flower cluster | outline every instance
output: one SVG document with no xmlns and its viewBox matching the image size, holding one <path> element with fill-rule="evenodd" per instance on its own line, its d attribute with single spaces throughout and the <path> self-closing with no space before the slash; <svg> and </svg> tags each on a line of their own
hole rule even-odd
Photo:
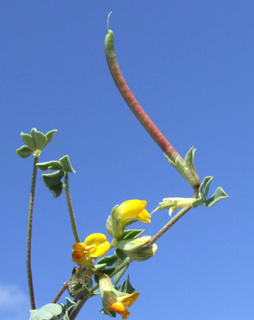
<svg viewBox="0 0 254 320">
<path fill-rule="evenodd" d="M 75 243 L 73 246 L 72 259 L 83 269 L 75 275 L 75 279 L 70 286 L 70 292 L 77 294 L 77 287 L 84 291 L 84 276 L 93 275 L 98 278 L 103 305 L 103 313 L 113 316 L 118 312 L 124 320 L 131 314 L 127 307 L 131 306 L 136 300 L 140 293 L 134 293 L 128 289 L 117 290 L 111 282 L 110 278 L 107 274 L 112 270 L 107 268 L 113 265 L 112 273 L 115 268 L 127 259 L 138 261 L 144 261 L 152 257 L 155 253 L 157 249 L 157 244 L 149 244 L 152 236 L 141 236 L 143 230 L 133 229 L 126 229 L 126 227 L 136 221 L 147 223 L 151 222 L 149 212 L 146 210 L 147 202 L 143 200 L 128 200 L 119 205 L 115 206 L 107 220 L 106 227 L 108 232 L 113 238 L 111 245 L 107 240 L 106 235 L 99 233 L 92 234 L 87 237 L 83 243 Z M 100 259 L 95 265 L 94 260 L 105 255 L 112 247 L 116 248 L 114 255 Z M 119 275 L 117 282 L 114 279 L 115 286 L 124 272 Z"/>
</svg>

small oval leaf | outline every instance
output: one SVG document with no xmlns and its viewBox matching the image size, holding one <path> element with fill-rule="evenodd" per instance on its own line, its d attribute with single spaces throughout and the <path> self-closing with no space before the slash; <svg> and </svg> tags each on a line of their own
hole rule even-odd
<svg viewBox="0 0 254 320">
<path fill-rule="evenodd" d="M 25 158 L 29 157 L 32 153 L 33 154 L 34 151 L 30 149 L 30 148 L 25 145 L 16 150 L 17 153 L 20 157 Z"/>
<path fill-rule="evenodd" d="M 74 173 L 76 173 L 72 166 L 69 158 L 68 155 L 67 155 L 63 156 L 63 157 L 59 159 L 59 161 L 62 165 L 64 171 Z"/>
<path fill-rule="evenodd" d="M 220 187 L 218 187 L 215 192 L 209 199 L 205 201 L 205 205 L 208 207 L 212 207 L 215 204 L 220 200 L 227 198 L 228 196 L 224 190 Z"/>
<path fill-rule="evenodd" d="M 46 134 L 47 142 L 44 147 L 49 144 L 52 140 L 54 135 L 57 131 L 57 129 L 55 129 L 50 131 Z"/>
<path fill-rule="evenodd" d="M 31 135 L 21 132 L 21 134 L 20 134 L 22 139 L 27 146 L 34 151 L 36 150 L 36 147 L 35 142 Z"/>
<path fill-rule="evenodd" d="M 42 175 L 45 185 L 49 188 L 51 188 L 57 185 L 61 180 L 64 175 L 64 174 L 63 170 L 58 170 L 58 171 L 51 174 L 44 174 Z"/>
<path fill-rule="evenodd" d="M 58 161 L 50 161 L 48 162 L 38 163 L 37 166 L 40 170 L 45 171 L 49 169 L 50 170 L 62 170 L 63 168 L 62 164 Z"/>
<path fill-rule="evenodd" d="M 63 184 L 61 180 L 59 183 L 54 186 L 48 189 L 53 193 L 54 198 L 56 198 L 60 196 L 62 192 L 63 186 Z"/>
<path fill-rule="evenodd" d="M 37 131 L 35 132 L 34 132 L 33 136 L 36 146 L 37 149 L 42 150 L 45 146 L 47 142 L 47 138 L 46 137 L 42 132 Z"/>
</svg>

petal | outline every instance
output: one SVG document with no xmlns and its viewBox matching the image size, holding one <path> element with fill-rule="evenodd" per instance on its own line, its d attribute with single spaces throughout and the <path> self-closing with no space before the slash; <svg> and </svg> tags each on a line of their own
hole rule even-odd
<svg viewBox="0 0 254 320">
<path fill-rule="evenodd" d="M 138 207 L 141 209 L 139 210 L 143 210 L 146 207 L 147 203 L 147 201 L 143 200 L 133 199 L 135 200 L 128 200 L 122 203 L 119 207 L 130 206 Z"/>
<path fill-rule="evenodd" d="M 96 246 L 94 251 L 95 252 L 91 253 L 91 257 L 95 258 L 104 256 L 108 251 L 110 248 L 110 243 L 107 241 L 104 242 Z"/>
<path fill-rule="evenodd" d="M 148 211 L 144 209 L 136 218 L 140 221 L 145 223 L 149 223 L 151 222 L 150 217 L 150 215 Z"/>
<path fill-rule="evenodd" d="M 74 251 L 76 251 L 83 252 L 86 248 L 85 244 L 83 243 L 75 243 L 73 246 Z"/>
<path fill-rule="evenodd" d="M 108 309 L 109 309 L 118 313 L 121 315 L 122 315 L 122 319 L 127 319 L 130 314 L 130 311 L 120 302 L 116 302 L 109 305 L 108 304 Z"/>
<path fill-rule="evenodd" d="M 122 220 L 128 220 L 136 218 L 145 208 L 147 204 L 147 201 L 143 200 L 129 200 L 124 202 L 120 205 L 120 206 L 116 208 L 117 212 L 121 219 Z"/>
<path fill-rule="evenodd" d="M 84 244 L 86 245 L 84 246 L 89 246 L 98 245 L 106 241 L 107 241 L 107 239 L 105 235 L 100 233 L 96 233 L 89 235 L 85 240 Z"/>
<path fill-rule="evenodd" d="M 137 238 L 133 240 L 135 243 L 140 244 L 145 244 L 150 241 L 151 237 L 152 236 L 143 236 L 138 238 Z"/>
<path fill-rule="evenodd" d="M 80 264 L 80 266 L 86 262 L 86 258 L 87 258 L 86 254 L 82 254 L 78 251 L 73 251 L 72 253 L 72 257 L 73 261 L 75 261 L 79 266 Z"/>
<path fill-rule="evenodd" d="M 117 300 L 122 303 L 126 306 L 130 307 L 137 299 L 139 297 L 140 293 L 141 292 L 135 292 L 137 293 L 128 294 L 122 295 L 124 296 L 117 297 Z"/>
</svg>

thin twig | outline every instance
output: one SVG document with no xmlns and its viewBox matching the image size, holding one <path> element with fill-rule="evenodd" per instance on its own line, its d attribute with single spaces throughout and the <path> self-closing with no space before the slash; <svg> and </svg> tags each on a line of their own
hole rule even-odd
<svg viewBox="0 0 254 320">
<path fill-rule="evenodd" d="M 68 287 L 68 285 L 71 280 L 72 276 L 64 283 L 64 284 L 55 297 L 52 301 L 52 303 L 56 303 L 64 292 Z"/>
<path fill-rule="evenodd" d="M 75 220 L 74 213 L 72 205 L 70 190 L 69 183 L 68 173 L 66 171 L 65 176 L 65 182 L 64 187 L 66 195 L 67 203 L 70 217 L 72 229 L 73 234 L 76 242 L 80 242 L 80 240 L 78 234 L 77 228 Z"/>
<path fill-rule="evenodd" d="M 189 211 L 192 207 L 185 207 L 187 208 L 182 208 L 168 223 L 155 234 L 149 242 L 148 245 L 150 245 L 154 243 L 167 231 L 180 219 L 183 215 Z"/>
<path fill-rule="evenodd" d="M 29 208 L 28 220 L 27 239 L 27 254 L 26 258 L 27 272 L 28 281 L 29 293 L 30 299 L 31 309 L 35 309 L 36 308 L 35 301 L 33 285 L 32 273 L 31 260 L 31 248 L 32 230 L 33 212 L 34 202 L 35 192 L 36 180 L 37 172 L 37 168 L 36 164 L 38 163 L 39 156 L 39 152 L 35 152 L 34 157 L 34 158 L 31 187 L 30 195 Z"/>
</svg>

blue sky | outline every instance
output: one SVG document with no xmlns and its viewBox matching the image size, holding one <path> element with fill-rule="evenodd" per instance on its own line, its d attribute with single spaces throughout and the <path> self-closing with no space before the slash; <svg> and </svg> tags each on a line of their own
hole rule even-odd
<svg viewBox="0 0 254 320">
<path fill-rule="evenodd" d="M 187 213 L 167 234 L 157 241 L 158 249 L 155 257 L 144 263 L 133 263 L 129 270 L 131 283 L 142 294 L 131 308 L 131 319 L 169 318 L 174 320 L 191 319 L 252 319 L 254 315 L 253 300 L 254 296 L 253 215 L 251 207 L 253 178 L 252 161 L 253 156 L 254 52 L 254 5 L 253 1 L 146 1 L 52 1 L 2 1 L 0 5 L 0 54 L 1 160 L 1 195 L 2 229 L 0 235 L 1 250 L 0 307 L 2 318 L 8 320 L 27 319 L 29 308 L 25 258 L 27 219 L 32 163 L 32 157 L 24 160 L 16 156 L 15 149 L 22 145 L 20 132 L 30 132 L 32 126 L 43 132 L 58 129 L 53 141 L 42 153 L 40 161 L 56 160 L 68 153 L 76 173 L 70 177 L 73 204 L 81 239 L 94 232 L 105 232 L 105 222 L 113 206 L 129 199 L 144 199 L 148 201 L 147 209 L 151 212 L 164 197 L 191 197 L 193 192 L 189 186 L 168 163 L 160 150 L 133 116 L 118 92 L 108 70 L 104 52 L 107 14 L 111 11 L 110 27 L 114 30 L 116 53 L 124 76 L 137 99 L 151 118 L 183 157 L 192 145 L 196 148 L 195 162 L 200 178 L 213 175 L 211 193 L 221 184 L 230 197 L 212 208 L 200 207 Z M 54 199 L 38 176 L 35 204 L 32 255 L 35 296 L 38 307 L 51 301 L 61 286 L 69 277 L 74 264 L 70 259 L 73 241 L 65 198 Z M 153 214 L 151 225 L 136 224 L 137 228 L 145 227 L 147 235 L 153 235 L 170 219 L 166 210 Z M 91 320 L 106 319 L 99 313 L 101 301 L 98 296 L 89 301 L 80 315 Z M 10 307 L 10 296 L 15 300 L 15 307 Z"/>
</svg>

